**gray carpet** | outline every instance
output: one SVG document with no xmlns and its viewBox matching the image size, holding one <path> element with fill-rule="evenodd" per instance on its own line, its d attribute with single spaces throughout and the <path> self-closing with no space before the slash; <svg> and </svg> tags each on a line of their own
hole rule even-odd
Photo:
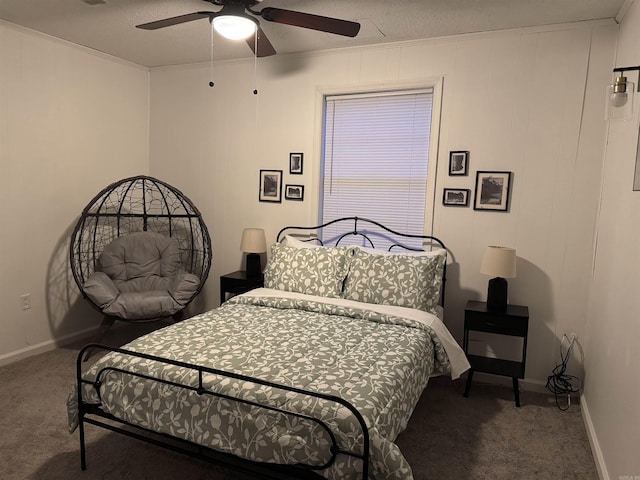
<svg viewBox="0 0 640 480">
<path fill-rule="evenodd" d="M 416 480 L 531 479 L 572 479 L 589 480 L 598 478 L 578 405 L 572 405 L 568 411 L 560 411 L 551 396 L 528 392 L 521 394 L 522 408 L 515 408 L 511 389 L 505 387 L 474 383 L 469 399 L 462 398 L 463 381 L 452 382 L 449 378 L 437 378 L 430 382 L 415 411 L 407 430 L 400 435 L 397 442 L 413 468 Z M 0 368 L 0 477 L 6 480 L 40 479 L 53 480 L 82 479 L 195 479 L 229 480 L 246 478 L 236 473 L 88 425 L 87 430 L 87 472 L 80 471 L 77 430 L 72 436 L 67 431 L 65 402 L 74 379 L 76 348 L 68 347 L 49 352 Z"/>
</svg>

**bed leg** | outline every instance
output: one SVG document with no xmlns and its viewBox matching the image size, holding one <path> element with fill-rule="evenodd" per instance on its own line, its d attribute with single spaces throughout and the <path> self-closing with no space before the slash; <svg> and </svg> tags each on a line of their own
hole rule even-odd
<svg viewBox="0 0 640 480">
<path fill-rule="evenodd" d="M 86 470 L 86 452 L 84 432 L 84 424 L 82 418 L 79 419 L 79 424 L 78 429 L 79 427 L 80 446 L 81 468 L 82 472 Z"/>
<path fill-rule="evenodd" d="M 472 381 L 473 375 L 473 369 L 469 369 L 467 373 L 467 378 L 464 392 L 463 396 L 466 398 L 468 397 Z"/>
<path fill-rule="evenodd" d="M 520 407 L 521 406 L 520 401 L 519 390 L 519 386 L 518 377 L 512 377 L 513 388 L 515 400 L 516 407 Z"/>
</svg>

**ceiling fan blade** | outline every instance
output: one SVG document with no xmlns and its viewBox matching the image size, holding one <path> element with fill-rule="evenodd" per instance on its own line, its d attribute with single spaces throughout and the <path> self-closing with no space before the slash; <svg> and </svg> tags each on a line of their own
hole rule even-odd
<svg viewBox="0 0 640 480">
<path fill-rule="evenodd" d="M 146 30 L 154 30 L 179 24 L 201 19 L 202 18 L 208 18 L 215 13 L 213 12 L 197 12 L 168 18 L 139 25 L 135 27 Z"/>
<path fill-rule="evenodd" d="M 264 57 L 274 55 L 276 54 L 275 48 L 273 46 L 266 36 L 263 30 L 259 26 L 257 29 L 257 57 Z M 245 40 L 255 55 L 255 34 Z"/>
<path fill-rule="evenodd" d="M 358 34 L 360 27 L 360 23 L 328 17 L 299 12 L 271 7 L 267 7 L 258 12 L 251 12 L 258 14 L 265 20 L 289 25 L 312 29 L 350 37 L 354 37 Z"/>
</svg>

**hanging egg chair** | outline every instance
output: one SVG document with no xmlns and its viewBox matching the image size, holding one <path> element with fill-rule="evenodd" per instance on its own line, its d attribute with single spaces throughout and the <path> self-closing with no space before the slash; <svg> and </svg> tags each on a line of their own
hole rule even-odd
<svg viewBox="0 0 640 480">
<path fill-rule="evenodd" d="M 172 316 L 178 319 L 183 310 L 200 292 L 209 273 L 212 259 L 211 240 L 206 226 L 198 209 L 181 191 L 162 181 L 148 176 L 136 176 L 118 181 L 108 186 L 95 196 L 84 209 L 73 231 L 70 246 L 70 262 L 73 276 L 83 296 L 99 311 L 105 315 L 103 326 L 108 328 L 115 320 L 134 321 L 151 321 Z"/>
</svg>

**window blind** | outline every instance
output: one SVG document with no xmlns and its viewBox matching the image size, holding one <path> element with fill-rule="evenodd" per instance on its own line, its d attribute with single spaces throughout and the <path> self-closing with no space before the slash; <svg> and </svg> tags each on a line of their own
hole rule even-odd
<svg viewBox="0 0 640 480">
<path fill-rule="evenodd" d="M 323 223 L 343 216 L 358 216 L 374 220 L 399 232 L 423 235 L 424 231 L 433 93 L 431 89 L 372 93 L 360 95 L 338 95 L 325 97 L 323 162 L 320 216 Z M 380 232 L 373 232 L 376 248 L 388 248 L 389 244 Z M 323 233 L 323 241 L 330 244 L 338 233 L 328 228 Z M 368 244 L 363 238 L 351 237 L 349 243 Z M 421 240 L 407 242 L 410 247 L 421 249 Z"/>
</svg>

